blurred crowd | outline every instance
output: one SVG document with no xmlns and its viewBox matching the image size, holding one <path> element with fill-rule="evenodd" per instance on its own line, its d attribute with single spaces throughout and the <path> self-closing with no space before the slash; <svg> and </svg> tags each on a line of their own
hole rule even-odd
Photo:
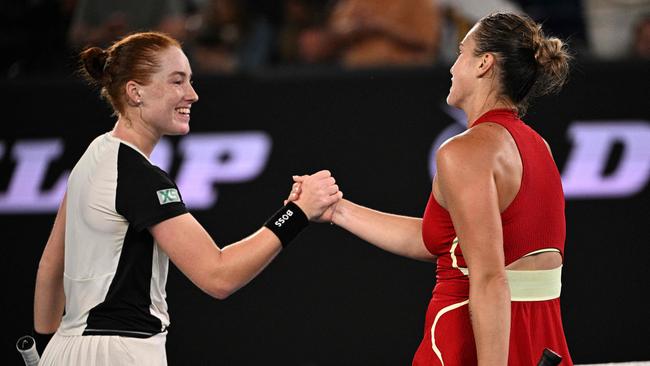
<svg viewBox="0 0 650 366">
<path fill-rule="evenodd" d="M 4 0 L 0 6 L 2 34 L 0 45 L 0 70 L 4 79 L 33 75 L 65 73 L 75 69 L 75 54 L 88 45 L 107 46 L 122 35 L 141 30 L 159 30 L 181 40 L 197 74 L 238 73 L 278 67 L 311 67 L 322 65 L 350 68 L 427 66 L 453 63 L 458 42 L 475 22 L 483 16 L 495 11 L 507 11 L 525 13 L 542 23 L 547 34 L 555 35 L 567 40 L 578 57 L 606 60 L 635 59 L 650 60 L 650 0 L 256 0 Z"/>
</svg>

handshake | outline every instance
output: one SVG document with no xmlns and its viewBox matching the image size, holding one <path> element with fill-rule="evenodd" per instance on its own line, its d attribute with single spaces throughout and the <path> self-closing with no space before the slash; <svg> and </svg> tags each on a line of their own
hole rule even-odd
<svg viewBox="0 0 650 366">
<path fill-rule="evenodd" d="M 292 202 L 298 206 L 305 214 L 310 221 L 319 222 L 332 222 L 337 206 L 343 195 L 330 172 L 326 170 L 322 170 L 311 175 L 293 176 L 294 182 L 290 193 L 285 203 Z"/>
</svg>

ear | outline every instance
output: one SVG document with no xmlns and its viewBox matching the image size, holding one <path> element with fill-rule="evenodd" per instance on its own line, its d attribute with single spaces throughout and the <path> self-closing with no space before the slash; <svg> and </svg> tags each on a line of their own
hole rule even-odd
<svg viewBox="0 0 650 366">
<path fill-rule="evenodd" d="M 489 72 L 493 70 L 496 62 L 495 57 L 492 53 L 486 52 L 480 56 L 480 60 L 476 69 L 476 76 L 480 78 L 486 76 Z"/>
<path fill-rule="evenodd" d="M 128 104 L 134 106 L 139 106 L 142 102 L 141 89 L 141 85 L 134 81 L 132 79 L 126 83 L 125 88 L 126 95 Z"/>
</svg>

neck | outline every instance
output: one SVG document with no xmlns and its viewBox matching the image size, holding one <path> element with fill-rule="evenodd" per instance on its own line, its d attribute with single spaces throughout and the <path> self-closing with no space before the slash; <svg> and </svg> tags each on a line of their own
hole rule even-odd
<svg viewBox="0 0 650 366">
<path fill-rule="evenodd" d="M 467 127 L 470 128 L 472 127 L 478 118 L 487 112 L 494 109 L 507 109 L 516 110 L 516 107 L 510 103 L 502 102 L 494 102 L 496 103 L 491 103 L 483 105 L 477 108 L 473 108 L 463 109 L 467 116 Z"/>
<path fill-rule="evenodd" d="M 113 136 L 125 141 L 135 146 L 149 158 L 155 146 L 162 137 L 154 131 L 145 123 L 139 119 L 133 119 L 126 115 L 120 115 L 116 124 L 112 132 Z"/>
<path fill-rule="evenodd" d="M 497 90 L 499 89 L 494 77 L 480 79 L 480 81 L 476 87 L 476 92 L 468 98 L 468 99 L 460 108 L 466 113 L 468 128 L 470 128 L 479 117 L 490 110 L 502 108 L 516 110 L 516 105 L 506 98 L 500 96 Z"/>
</svg>

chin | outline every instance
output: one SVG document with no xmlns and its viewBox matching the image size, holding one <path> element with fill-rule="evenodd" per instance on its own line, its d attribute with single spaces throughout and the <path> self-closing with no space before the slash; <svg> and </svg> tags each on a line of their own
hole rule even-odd
<svg viewBox="0 0 650 366">
<path fill-rule="evenodd" d="M 450 106 L 458 108 L 457 101 L 455 100 L 454 99 L 451 93 L 447 96 L 446 101 L 446 103 Z"/>
<path fill-rule="evenodd" d="M 189 126 L 187 126 L 183 128 L 178 128 L 167 130 L 164 134 L 164 135 L 169 136 L 182 136 L 187 134 L 191 131 L 190 130 Z"/>
<path fill-rule="evenodd" d="M 189 133 L 190 132 L 190 128 L 189 121 L 176 121 L 173 124 L 171 132 L 170 130 L 170 135 L 185 135 Z"/>
<path fill-rule="evenodd" d="M 190 128 L 189 125 L 185 125 L 187 126 L 184 128 L 179 129 L 175 135 L 185 135 L 189 133 L 190 132 Z"/>
</svg>

